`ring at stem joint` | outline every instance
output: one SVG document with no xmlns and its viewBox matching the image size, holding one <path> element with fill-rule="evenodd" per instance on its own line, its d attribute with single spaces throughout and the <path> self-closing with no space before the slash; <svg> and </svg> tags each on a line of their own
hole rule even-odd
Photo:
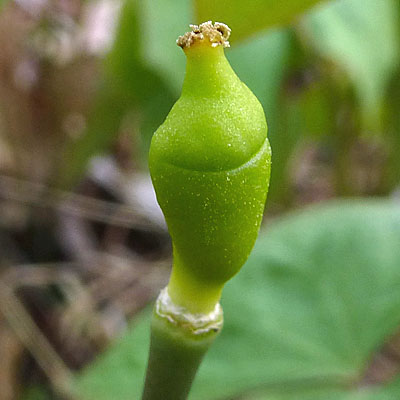
<svg viewBox="0 0 400 400">
<path fill-rule="evenodd" d="M 166 288 L 159 295 L 154 309 L 152 321 L 150 353 L 145 385 L 142 400 L 186 400 L 198 368 L 205 354 L 221 330 L 223 323 L 223 315 L 221 306 L 217 304 L 212 312 L 205 314 L 193 314 L 186 309 L 173 303 Z"/>
<path fill-rule="evenodd" d="M 211 311 L 207 313 L 194 313 L 190 310 L 173 302 L 172 298 L 170 297 L 168 288 L 164 288 L 158 297 L 155 307 L 155 314 L 160 317 L 166 319 L 171 323 L 175 325 L 180 326 L 184 329 L 189 331 L 190 334 L 197 335 L 206 334 L 211 331 L 217 332 L 222 329 L 223 321 L 223 313 L 222 308 L 218 302 L 216 303 Z"/>
</svg>

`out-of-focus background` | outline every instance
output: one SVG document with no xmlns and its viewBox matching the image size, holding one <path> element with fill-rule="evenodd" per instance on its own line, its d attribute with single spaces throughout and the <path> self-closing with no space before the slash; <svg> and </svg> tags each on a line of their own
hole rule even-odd
<svg viewBox="0 0 400 400">
<path fill-rule="evenodd" d="M 157 205 L 146 165 L 150 138 L 180 94 L 186 59 L 174 40 L 188 29 L 188 24 L 213 20 L 227 23 L 232 29 L 231 48 L 225 52 L 235 71 L 257 96 L 266 111 L 273 154 L 273 171 L 262 234 L 246 267 L 227 287 L 223 302 L 227 326 L 206 359 L 192 393 L 192 400 L 380 400 L 400 399 L 400 239 L 400 3 L 396 0 L 155 0 L 2 0 L 0 14 L 0 400 L 124 400 L 139 399 L 147 354 L 149 306 L 167 281 L 171 262 L 171 245 L 161 211 Z"/>
</svg>

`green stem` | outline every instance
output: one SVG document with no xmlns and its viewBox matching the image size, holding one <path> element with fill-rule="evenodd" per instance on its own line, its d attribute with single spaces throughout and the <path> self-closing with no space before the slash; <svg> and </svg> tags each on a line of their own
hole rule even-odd
<svg viewBox="0 0 400 400">
<path fill-rule="evenodd" d="M 184 309 L 173 304 L 165 288 L 161 293 L 155 306 L 152 320 L 150 353 L 144 390 L 142 400 L 186 400 L 198 368 L 205 354 L 221 330 L 223 321 L 222 310 L 219 304 L 210 314 L 191 314 Z"/>
</svg>

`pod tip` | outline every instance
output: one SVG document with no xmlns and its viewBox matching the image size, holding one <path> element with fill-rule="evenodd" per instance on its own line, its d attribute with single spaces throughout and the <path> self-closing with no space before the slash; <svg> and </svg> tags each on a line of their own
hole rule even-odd
<svg viewBox="0 0 400 400">
<path fill-rule="evenodd" d="M 231 30 L 226 24 L 218 22 L 212 23 L 212 21 L 208 21 L 198 25 L 190 25 L 191 31 L 187 32 L 183 35 L 178 38 L 176 42 L 178 46 L 184 49 L 191 47 L 194 43 L 204 41 L 208 42 L 212 47 L 222 46 L 223 47 L 229 47 L 230 45 L 228 40 L 231 32 Z"/>
</svg>

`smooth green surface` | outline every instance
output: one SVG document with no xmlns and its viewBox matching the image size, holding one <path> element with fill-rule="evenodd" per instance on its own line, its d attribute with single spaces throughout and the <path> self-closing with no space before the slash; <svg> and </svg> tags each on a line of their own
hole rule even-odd
<svg viewBox="0 0 400 400">
<path fill-rule="evenodd" d="M 226 59 L 222 47 L 211 47 L 209 42 L 203 41 L 185 50 L 187 57 L 187 68 L 181 96 L 172 109 L 165 121 L 153 136 L 149 158 L 149 166 L 158 201 L 164 213 L 173 242 L 174 252 L 173 272 L 169 289 L 172 300 L 194 312 L 211 312 L 218 300 L 222 285 L 238 271 L 249 255 L 257 236 L 262 217 L 268 188 L 271 159 L 271 152 L 267 138 L 267 126 L 262 106 L 248 88 L 239 80 Z"/>
<path fill-rule="evenodd" d="M 263 393 L 263 399 L 308 400 L 307 388 L 319 388 L 321 394 L 316 400 L 343 400 L 335 394 L 343 391 L 345 400 L 374 399 L 372 389 L 366 388 L 365 394 L 355 395 L 352 388 L 362 375 L 373 354 L 397 328 L 400 322 L 400 206 L 388 201 L 355 201 L 347 203 L 342 201 L 325 206 L 312 207 L 305 211 L 288 216 L 271 226 L 260 236 L 253 253 L 240 274 L 225 287 L 223 298 L 225 325 L 222 333 L 206 356 L 192 391 L 191 400 L 231 399 L 242 393 L 253 392 Z M 137 321 L 137 326 L 132 329 L 80 377 L 80 386 L 88 400 L 128 400 L 140 397 L 147 355 L 149 318 Z M 385 388 L 383 399 L 394 400 L 400 398 L 399 384 Z"/>
<path fill-rule="evenodd" d="M 186 72 L 182 90 L 182 95 L 172 108 L 165 121 L 154 134 L 150 150 L 150 171 L 155 163 L 162 162 L 188 170 L 202 172 L 213 172 L 226 171 L 238 168 L 246 163 L 259 152 L 266 140 L 267 134 L 267 126 L 263 109 L 256 97 L 239 79 L 230 66 L 224 54 L 224 49 L 220 46 L 213 48 L 207 44 L 199 44 L 186 50 L 187 62 Z"/>
<path fill-rule="evenodd" d="M 258 31 L 278 25 L 286 24 L 292 22 L 301 14 L 316 4 L 321 2 L 321 0 L 286 0 L 283 2 L 279 0 L 254 0 L 246 2 L 239 0 L 195 0 L 196 18 L 196 23 L 200 23 L 208 20 L 221 21 L 229 25 L 233 31 L 232 40 L 239 40 L 247 37 Z"/>
</svg>

